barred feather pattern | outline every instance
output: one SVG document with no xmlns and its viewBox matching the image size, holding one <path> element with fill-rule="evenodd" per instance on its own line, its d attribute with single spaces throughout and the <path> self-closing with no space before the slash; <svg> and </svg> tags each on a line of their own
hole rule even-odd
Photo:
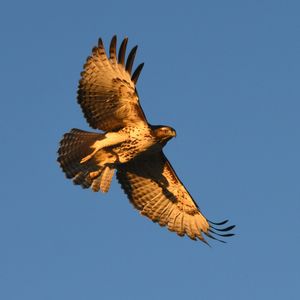
<svg viewBox="0 0 300 300">
<path fill-rule="evenodd" d="M 93 158 L 84 163 L 80 163 L 81 159 L 86 156 L 90 154 L 92 150 L 90 147 L 95 141 L 100 140 L 104 138 L 104 134 L 88 132 L 81 130 L 77 129 L 73 129 L 68 133 L 66 133 L 60 143 L 60 147 L 58 151 L 58 161 L 67 178 L 73 179 L 74 184 L 80 185 L 84 188 L 89 188 L 92 184 L 94 192 L 101 189 L 101 184 L 105 186 L 103 186 L 104 191 L 108 191 L 109 187 L 108 179 L 112 177 L 104 177 L 105 183 L 101 183 L 101 173 L 105 168 L 97 163 Z M 98 175 L 93 178 L 89 175 L 93 172 Z"/>
<path fill-rule="evenodd" d="M 207 236 L 216 239 L 211 233 L 213 228 L 210 223 L 200 211 L 198 207 L 175 173 L 169 162 L 162 152 L 158 152 L 153 154 L 145 155 L 136 158 L 130 162 L 119 167 L 117 171 L 117 178 L 123 189 L 131 202 L 141 213 L 160 225 L 165 226 L 171 231 L 175 232 L 180 236 L 186 235 L 193 240 L 200 240 L 207 243 L 203 236 L 203 232 Z M 230 231 L 235 226 L 230 226 L 226 228 L 215 228 L 220 231 Z M 234 235 L 230 233 L 226 234 L 221 234 L 214 232 L 216 235 L 227 236 Z"/>
<path fill-rule="evenodd" d="M 85 117 L 91 127 L 105 131 L 115 131 L 123 127 L 140 123 L 148 124 L 140 104 L 136 89 L 136 82 L 144 64 L 139 65 L 131 77 L 131 72 L 137 48 L 137 46 L 133 48 L 129 54 L 125 65 L 125 55 L 127 42 L 127 38 L 124 39 L 120 47 L 117 61 L 116 48 L 117 39 L 115 35 L 111 41 L 109 52 L 109 58 L 106 54 L 102 40 L 99 38 L 98 46 L 93 48 L 92 54 L 87 59 L 79 82 L 78 93 L 78 102 L 81 107 Z"/>
</svg>

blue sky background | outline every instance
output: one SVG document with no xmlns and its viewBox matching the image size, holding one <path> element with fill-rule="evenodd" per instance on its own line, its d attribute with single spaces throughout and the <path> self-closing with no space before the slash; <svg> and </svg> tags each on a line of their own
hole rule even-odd
<svg viewBox="0 0 300 300">
<path fill-rule="evenodd" d="M 34 300 L 85 299 L 300 299 L 300 217 L 300 93 L 299 89 L 300 69 L 300 1 L 52 1 L 5 1 L 1 4 L 0 17 L 1 46 L 0 51 L 1 108 L 0 113 L 1 136 L 0 245 L 0 298 L 5 300 L 26 299 Z M 216 221 L 228 218 L 237 225 L 235 237 L 228 239 L 225 245 L 212 241 L 212 248 L 171 233 L 138 214 L 131 206 L 115 180 L 107 195 L 81 189 L 65 179 L 55 160 L 58 143 L 63 133 L 74 127 L 90 130 L 76 102 L 77 85 L 83 63 L 101 35 L 106 46 L 115 32 L 121 38 L 128 36 L 130 46 L 139 45 L 136 63 L 146 62 L 138 84 L 142 105 L 150 123 L 172 125 L 179 136 L 168 144 L 165 151 L 177 172 L 208 218 Z"/>
</svg>

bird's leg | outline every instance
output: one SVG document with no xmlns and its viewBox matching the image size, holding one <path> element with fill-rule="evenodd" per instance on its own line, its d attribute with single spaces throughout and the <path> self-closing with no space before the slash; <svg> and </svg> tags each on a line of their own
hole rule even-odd
<svg viewBox="0 0 300 300">
<path fill-rule="evenodd" d="M 88 155 L 81 159 L 80 163 L 82 164 L 83 163 L 91 159 L 96 153 L 100 148 L 98 149 L 96 148 L 92 153 Z"/>
<path fill-rule="evenodd" d="M 121 143 L 125 141 L 128 137 L 127 135 L 118 133 L 106 133 L 104 139 L 98 140 L 93 144 L 89 147 L 92 149 L 94 149 L 94 151 L 90 154 L 81 159 L 80 163 L 83 163 L 91 159 L 97 152 L 103 148 L 113 146 Z"/>
</svg>

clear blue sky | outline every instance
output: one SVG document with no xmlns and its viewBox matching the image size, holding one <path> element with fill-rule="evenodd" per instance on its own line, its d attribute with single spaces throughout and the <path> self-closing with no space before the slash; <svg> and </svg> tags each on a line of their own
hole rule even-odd
<svg viewBox="0 0 300 300">
<path fill-rule="evenodd" d="M 4 1 L 0 9 L 1 151 L 0 232 L 0 298 L 5 300 L 26 299 L 34 300 L 137 299 L 244 299 L 300 299 L 300 182 L 300 87 L 300 1 L 46 1 Z M 107 45 L 115 32 L 121 38 L 128 36 L 130 46 L 139 45 L 136 63 L 146 62 L 138 84 L 142 104 L 150 123 L 172 125 L 179 136 L 168 144 L 165 151 L 177 172 L 208 218 L 216 221 L 228 218 L 237 225 L 235 237 L 228 239 L 227 245 L 211 241 L 212 248 L 171 233 L 138 214 L 131 206 L 115 180 L 107 195 L 81 189 L 65 179 L 55 160 L 58 143 L 63 133 L 74 127 L 89 130 L 76 101 L 76 90 L 83 63 L 100 36 Z"/>
</svg>

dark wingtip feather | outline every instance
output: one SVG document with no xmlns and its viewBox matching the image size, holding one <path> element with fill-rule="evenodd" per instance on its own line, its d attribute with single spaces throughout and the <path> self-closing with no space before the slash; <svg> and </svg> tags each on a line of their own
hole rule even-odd
<svg viewBox="0 0 300 300">
<path fill-rule="evenodd" d="M 214 229 L 215 229 L 215 230 L 223 232 L 233 230 L 231 229 L 235 228 L 235 225 L 230 225 L 232 226 L 229 226 L 225 228 L 217 228 L 213 226 L 210 227 Z"/>
<path fill-rule="evenodd" d="M 224 234 L 218 233 L 211 229 L 209 229 L 210 232 L 219 236 L 226 237 L 234 236 L 234 234 L 232 233 L 228 233 Z"/>
<path fill-rule="evenodd" d="M 223 234 L 222 236 L 226 237 L 230 237 L 236 235 L 232 233 L 227 233 L 229 234 Z"/>
<path fill-rule="evenodd" d="M 222 225 L 226 224 L 229 220 L 228 219 L 221 222 L 217 222 L 219 223 L 216 222 L 213 222 L 209 220 L 207 221 L 210 223 L 214 225 L 218 225 L 216 226 L 221 225 Z"/>
<path fill-rule="evenodd" d="M 117 37 L 118 36 L 114 35 L 111 40 L 110 47 L 110 59 L 115 60 L 116 60 L 116 51 Z"/>
<path fill-rule="evenodd" d="M 128 38 L 126 37 L 125 36 L 124 40 L 123 40 L 119 50 L 118 59 L 119 64 L 125 65 L 124 64 L 126 51 L 127 41 L 128 43 Z"/>
<path fill-rule="evenodd" d="M 102 40 L 100 37 L 98 40 L 98 48 L 103 48 L 104 50 L 104 45 Z"/>
<path fill-rule="evenodd" d="M 131 74 L 132 68 L 134 61 L 136 53 L 138 46 L 135 46 L 130 52 L 127 59 L 126 66 L 126 71 L 130 74 Z"/>
<path fill-rule="evenodd" d="M 217 226 L 221 226 L 227 223 L 229 221 L 227 220 L 220 222 L 216 223 L 216 222 L 209 221 L 210 225 L 209 232 L 206 233 L 209 237 L 217 240 L 224 243 L 226 241 L 221 240 L 217 238 L 212 235 L 213 234 L 218 236 L 225 237 L 230 237 L 235 235 L 232 233 L 227 233 L 236 227 L 234 226 L 236 225 L 231 225 L 224 228 L 218 228 Z M 214 224 L 215 226 L 213 226 Z M 211 234 L 209 233 L 213 233 Z M 224 232 L 226 233 L 223 233 Z"/>
<path fill-rule="evenodd" d="M 134 83 L 135 84 L 136 84 L 140 74 L 143 68 L 144 64 L 145 63 L 141 63 L 135 70 L 131 78 Z"/>
<path fill-rule="evenodd" d="M 226 243 L 226 241 L 224 241 L 213 236 L 208 232 L 206 232 L 205 235 L 212 239 L 219 241 L 219 242 Z"/>
</svg>

